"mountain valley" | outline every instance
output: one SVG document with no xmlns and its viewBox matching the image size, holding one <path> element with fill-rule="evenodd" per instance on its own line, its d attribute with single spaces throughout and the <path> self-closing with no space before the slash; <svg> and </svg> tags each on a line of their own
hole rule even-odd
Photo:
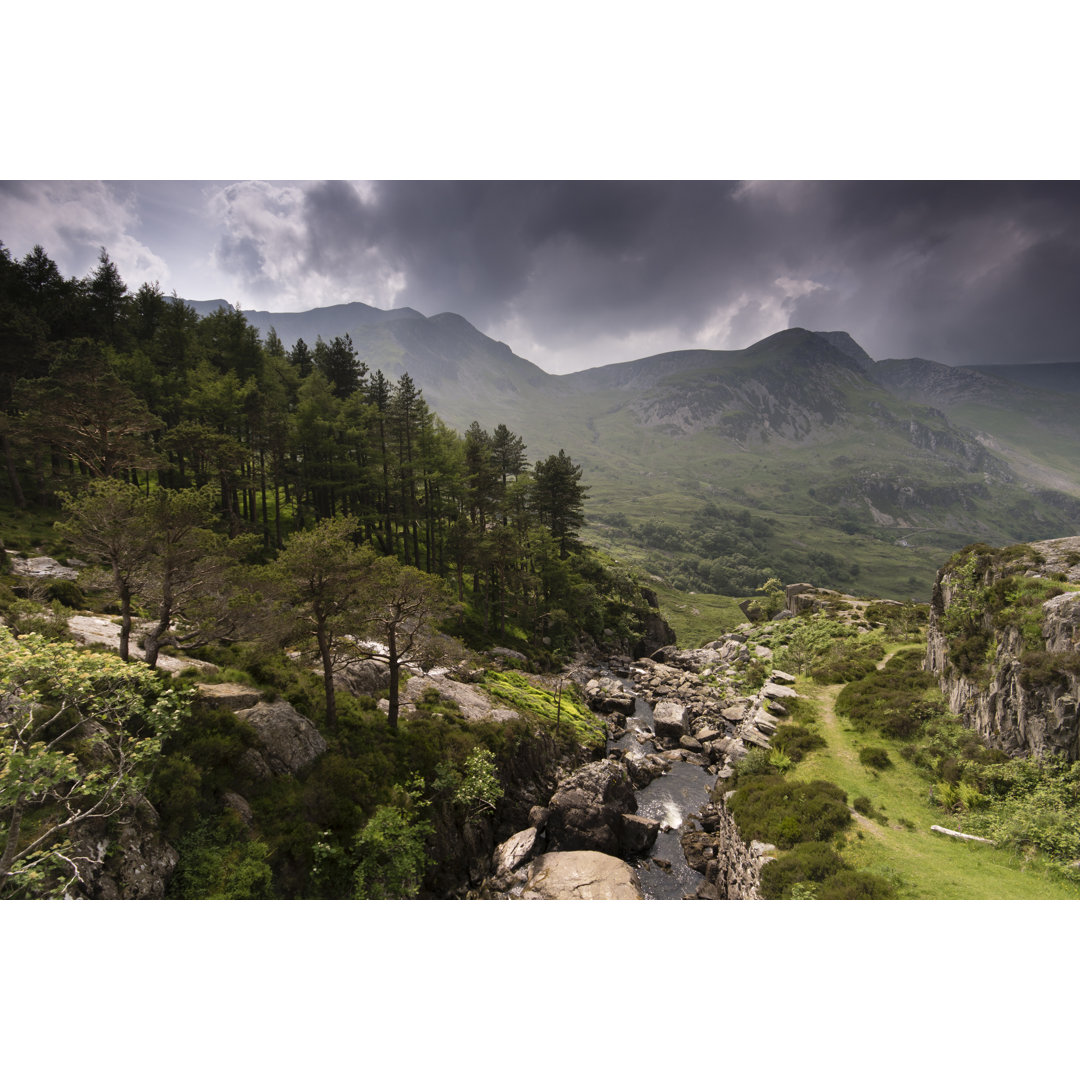
<svg viewBox="0 0 1080 1080">
<path fill-rule="evenodd" d="M 920 359 L 874 361 L 845 331 L 784 330 L 741 350 L 672 352 L 559 376 L 549 374 L 452 313 L 427 318 L 409 308 L 384 311 L 358 303 L 296 314 L 243 312 L 264 336 L 273 328 L 285 347 L 348 333 L 360 361 L 395 378 L 408 371 L 440 418 L 462 432 L 475 420 L 485 427 L 505 420 L 538 456 L 564 449 L 583 467 L 589 493 L 584 537 L 677 590 L 749 595 L 769 576 L 858 590 L 896 599 L 928 597 L 934 572 L 950 552 L 974 540 L 998 545 L 1080 531 L 1080 434 L 1073 420 L 1080 405 L 1074 365 L 1033 365 L 1032 386 L 1019 381 L 1027 368 L 959 368 Z"/>
</svg>

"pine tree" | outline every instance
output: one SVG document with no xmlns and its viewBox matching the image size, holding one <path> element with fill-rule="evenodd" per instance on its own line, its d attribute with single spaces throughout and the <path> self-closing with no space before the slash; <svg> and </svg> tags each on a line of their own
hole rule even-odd
<svg viewBox="0 0 1080 1080">
<path fill-rule="evenodd" d="M 570 546 L 576 543 L 579 531 L 584 522 L 583 503 L 588 489 L 581 483 L 582 468 L 574 464 L 561 448 L 557 455 L 553 454 L 542 462 L 537 462 L 534 469 L 535 483 L 533 490 L 534 507 L 541 523 L 545 524 L 559 544 L 561 557 L 566 559 Z"/>
</svg>

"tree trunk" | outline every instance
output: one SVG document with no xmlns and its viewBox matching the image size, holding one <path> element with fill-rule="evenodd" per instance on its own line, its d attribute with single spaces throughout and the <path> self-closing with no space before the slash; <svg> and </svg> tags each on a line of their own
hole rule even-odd
<svg viewBox="0 0 1080 1080">
<path fill-rule="evenodd" d="M 24 812 L 25 798 L 21 793 L 16 798 L 9 823 L 7 841 L 0 857 L 0 894 L 9 875 L 20 842 L 21 824 Z"/>
<path fill-rule="evenodd" d="M 146 636 L 144 645 L 145 661 L 152 668 L 156 668 L 162 636 L 166 633 L 171 625 L 173 599 L 171 593 L 172 586 L 167 577 L 163 584 L 163 599 L 159 609 L 158 623 L 150 630 Z"/>
<path fill-rule="evenodd" d="M 25 509 L 26 501 L 18 477 L 8 434 L 4 432 L 2 439 L 3 448 L 8 476 L 14 502 L 19 509 Z"/>
<path fill-rule="evenodd" d="M 318 646 L 323 668 L 324 691 L 326 704 L 327 723 L 329 728 L 336 731 L 337 726 L 336 707 L 336 694 L 333 676 L 333 660 L 329 642 L 324 629 L 320 627 L 317 633 Z"/>
<path fill-rule="evenodd" d="M 131 591 L 127 586 L 117 583 L 117 590 L 119 594 L 121 609 L 121 619 L 119 643 L 119 653 L 121 660 L 129 661 L 130 638 L 132 621 L 131 608 L 131 602 L 132 596 Z"/>
<path fill-rule="evenodd" d="M 396 647 L 396 638 L 394 629 L 391 625 L 388 635 L 388 664 L 390 680 L 389 693 L 388 723 L 391 731 L 396 732 L 398 728 L 399 702 L 400 663 Z"/>
</svg>

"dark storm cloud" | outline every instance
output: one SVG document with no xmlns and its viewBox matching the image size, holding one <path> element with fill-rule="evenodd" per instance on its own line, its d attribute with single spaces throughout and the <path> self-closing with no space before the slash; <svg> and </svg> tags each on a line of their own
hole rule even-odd
<svg viewBox="0 0 1080 1080">
<path fill-rule="evenodd" d="M 359 298 L 383 306 L 407 304 L 424 312 L 457 311 L 489 333 L 502 334 L 520 353 L 557 368 L 611 362 L 666 349 L 693 347 L 738 348 L 789 325 L 848 330 L 876 357 L 919 355 L 949 363 L 1008 362 L 1080 358 L 1080 324 L 1073 295 L 1080 262 L 1080 189 L 1077 184 L 929 182 L 793 182 L 744 184 L 700 182 L 479 182 L 385 182 L 367 185 L 327 182 L 294 187 L 253 183 L 230 186 L 222 195 L 228 227 L 218 249 L 219 260 L 268 293 L 296 282 L 322 281 L 324 291 L 350 292 L 319 303 Z"/>
<path fill-rule="evenodd" d="M 919 355 L 953 364 L 1080 360 L 1080 317 L 1076 300 L 1080 252 L 1080 187 L 1074 183 L 901 183 L 808 185 L 804 214 L 821 225 L 814 242 L 834 269 L 846 267 L 834 289 L 811 293 L 794 304 L 792 318 L 803 325 L 822 326 L 824 319 L 871 340 L 866 345 L 878 357 Z"/>
<path fill-rule="evenodd" d="M 405 274 L 408 284 L 402 300 L 425 311 L 453 309 L 482 324 L 518 317 L 553 341 L 566 341 L 584 334 L 621 333 L 663 325 L 693 332 L 733 291 L 770 286 L 774 268 L 758 247 L 769 222 L 749 223 L 747 212 L 734 201 L 737 185 L 700 183 L 484 182 L 405 182 L 377 184 L 372 202 L 365 203 L 347 184 L 320 184 L 309 190 L 305 201 L 312 268 L 335 273 L 361 253 L 377 249 L 385 264 Z"/>
</svg>

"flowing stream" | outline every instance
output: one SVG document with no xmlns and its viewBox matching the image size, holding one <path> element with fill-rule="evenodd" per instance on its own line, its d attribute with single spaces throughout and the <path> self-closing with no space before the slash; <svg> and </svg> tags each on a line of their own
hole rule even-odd
<svg viewBox="0 0 1080 1080">
<path fill-rule="evenodd" d="M 633 861 L 646 899 L 678 899 L 695 892 L 705 878 L 687 865 L 680 840 L 682 829 L 696 824 L 686 819 L 701 810 L 708 802 L 713 779 L 702 767 L 677 760 L 668 772 L 637 792 L 638 815 L 661 821 L 661 830 L 651 850 Z M 631 680 L 620 680 L 629 693 L 635 694 L 635 713 L 627 719 L 626 732 L 609 741 L 608 748 L 627 756 L 643 756 L 657 751 L 649 735 L 653 735 L 653 709 L 638 693 Z"/>
</svg>

